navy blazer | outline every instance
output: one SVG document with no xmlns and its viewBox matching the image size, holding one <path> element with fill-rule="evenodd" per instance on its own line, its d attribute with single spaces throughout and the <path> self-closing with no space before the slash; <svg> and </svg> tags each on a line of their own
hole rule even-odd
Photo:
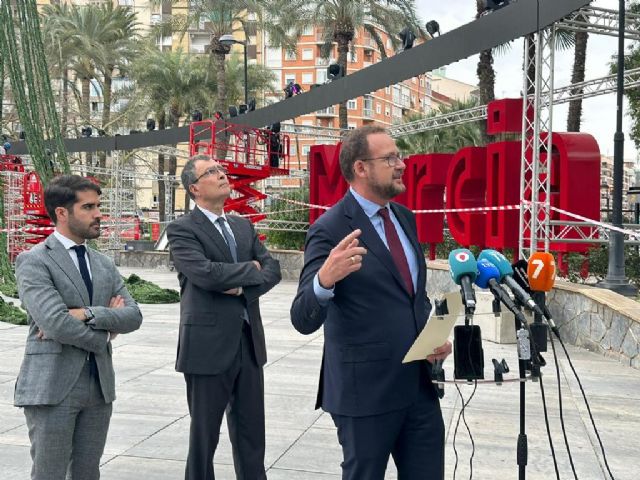
<svg viewBox="0 0 640 480">
<path fill-rule="evenodd" d="M 343 199 L 318 219 L 311 227 L 306 238 L 305 259 L 297 294 L 290 309 L 293 326 L 303 334 L 313 333 L 324 325 L 324 350 L 316 408 L 321 406 L 326 412 L 350 416 L 362 416 L 375 415 L 407 407 L 417 398 L 422 361 L 402 364 L 402 359 L 425 325 L 431 307 L 425 291 L 426 279 L 426 267 L 422 250 L 418 242 L 414 215 L 405 207 L 395 203 L 390 205 L 400 224 L 410 240 L 418 259 L 418 274 L 416 294 L 411 297 L 403 286 L 403 280 L 393 261 L 391 254 L 375 230 L 370 220 L 351 193 L 347 192 Z M 333 299 L 324 307 L 319 304 L 313 289 L 314 277 L 334 247 L 347 235 L 356 229 L 361 229 L 360 242 L 369 252 L 363 257 L 362 268 L 336 284 Z"/>
</svg>

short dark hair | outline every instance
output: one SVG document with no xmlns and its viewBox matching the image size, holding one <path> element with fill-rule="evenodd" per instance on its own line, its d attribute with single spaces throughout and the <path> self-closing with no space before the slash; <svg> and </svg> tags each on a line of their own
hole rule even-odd
<svg viewBox="0 0 640 480">
<path fill-rule="evenodd" d="M 347 134 L 343 140 L 339 157 L 339 161 L 342 174 L 347 182 L 351 182 L 354 177 L 353 166 L 356 160 L 369 157 L 370 153 L 369 151 L 368 136 L 373 134 L 384 133 L 388 131 L 383 127 L 375 125 L 368 125 L 353 130 Z"/>
<path fill-rule="evenodd" d="M 211 156 L 203 154 L 197 154 L 190 157 L 184 166 L 181 175 L 181 180 L 183 187 L 188 194 L 191 199 L 195 198 L 191 191 L 189 187 L 196 182 L 197 176 L 195 170 L 195 166 L 196 162 L 201 161 L 208 161 L 213 160 Z"/>
<path fill-rule="evenodd" d="M 72 210 L 74 204 L 78 201 L 77 196 L 77 192 L 90 190 L 94 191 L 99 195 L 103 194 L 100 187 L 88 179 L 78 175 L 61 175 L 51 180 L 44 191 L 44 202 L 46 210 L 51 220 L 56 224 L 58 220 L 54 209 L 61 207 Z"/>
</svg>

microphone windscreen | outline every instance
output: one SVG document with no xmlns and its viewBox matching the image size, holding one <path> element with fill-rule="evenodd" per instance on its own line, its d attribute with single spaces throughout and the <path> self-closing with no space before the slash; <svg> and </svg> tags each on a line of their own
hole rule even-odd
<svg viewBox="0 0 640 480">
<path fill-rule="evenodd" d="M 509 262 L 505 256 L 499 252 L 491 249 L 487 249 L 482 251 L 478 257 L 478 260 L 483 259 L 487 260 L 497 267 L 500 273 L 500 277 L 499 281 L 501 281 L 505 276 L 513 274 L 513 270 Z"/>
<path fill-rule="evenodd" d="M 472 252 L 467 249 L 455 249 L 449 253 L 449 263 L 451 276 L 454 282 L 459 285 L 462 277 L 469 276 L 471 281 L 473 282 L 477 275 L 477 262 Z"/>
<path fill-rule="evenodd" d="M 528 271 L 528 262 L 525 260 L 520 260 L 512 264 L 513 273 L 513 277 L 517 284 L 526 292 L 530 294 L 531 290 L 529 283 L 527 269 Z"/>
<path fill-rule="evenodd" d="M 478 274 L 476 278 L 475 283 L 479 288 L 485 289 L 489 288 L 489 283 L 491 279 L 496 279 L 494 280 L 499 281 L 501 275 L 497 267 L 485 258 L 478 260 L 477 264 L 477 268 Z"/>
<path fill-rule="evenodd" d="M 554 258 L 552 254 L 548 252 L 534 252 L 529 259 L 527 272 L 530 286 L 533 291 L 547 292 L 551 290 L 555 282 L 556 272 L 556 266 Z"/>
</svg>

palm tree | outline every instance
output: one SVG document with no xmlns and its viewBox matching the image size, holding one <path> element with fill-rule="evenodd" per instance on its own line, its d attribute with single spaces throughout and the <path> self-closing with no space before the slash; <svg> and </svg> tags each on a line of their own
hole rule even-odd
<svg viewBox="0 0 640 480">
<path fill-rule="evenodd" d="M 219 38 L 226 34 L 233 34 L 239 31 L 244 32 L 246 39 L 251 23 L 256 21 L 250 20 L 249 13 L 260 14 L 260 2 L 252 0 L 191 0 L 187 14 L 175 13 L 171 18 L 169 26 L 172 31 L 180 32 L 184 35 L 193 25 L 202 25 L 210 35 L 210 42 L 207 49 L 210 55 L 210 63 L 211 71 L 216 73 L 217 93 L 215 109 L 224 112 L 229 104 L 226 92 L 227 87 L 225 57 L 230 51 L 230 47 L 221 43 Z M 163 0 L 154 0 L 161 4 Z"/>
<path fill-rule="evenodd" d="M 135 103 L 131 108 L 146 105 L 153 111 L 158 122 L 158 128 L 162 130 L 167 126 L 172 127 L 178 127 L 182 117 L 196 107 L 203 111 L 210 98 L 208 94 L 206 63 L 203 58 L 194 57 L 180 50 L 163 52 L 150 46 L 131 66 L 131 74 L 136 83 L 136 88 L 139 94 Z M 159 204 L 160 220 L 165 221 L 166 210 L 163 182 L 159 182 Z M 167 174 L 175 176 L 177 168 L 177 160 L 175 156 L 170 156 Z M 164 155 L 158 154 L 158 175 L 165 175 L 165 160 Z M 175 194 L 172 199 L 175 203 Z"/>
<path fill-rule="evenodd" d="M 467 146 L 478 146 L 483 145 L 483 129 L 478 122 L 470 122 L 462 124 L 409 135 L 396 139 L 397 146 L 404 154 L 427 153 L 453 153 Z M 480 105 L 476 99 L 466 101 L 454 101 L 451 106 L 443 106 L 438 110 L 434 110 L 425 115 L 413 115 L 408 120 L 413 121 L 451 113 L 472 108 Z"/>
<path fill-rule="evenodd" d="M 572 72 L 571 85 L 582 82 L 585 78 L 586 54 L 587 53 L 588 33 L 585 31 L 575 32 L 574 61 Z M 567 119 L 567 131 L 572 132 L 580 132 L 582 108 L 582 98 L 570 101 Z M 580 14 L 579 19 L 583 21 L 588 21 L 585 15 Z M 576 93 L 582 93 L 581 89 Z"/>
<path fill-rule="evenodd" d="M 364 29 L 375 42 L 382 57 L 386 59 L 387 51 L 383 38 L 383 32 L 389 33 L 393 46 L 397 46 L 398 40 L 394 34 L 407 26 L 424 37 L 424 33 L 418 24 L 413 0 L 398 0 L 385 2 L 370 0 L 277 0 L 269 2 L 263 2 L 269 19 L 264 28 L 269 32 L 271 43 L 275 46 L 282 46 L 289 50 L 294 50 L 298 39 L 306 27 L 316 27 L 322 34 L 323 43 L 321 50 L 326 59 L 330 55 L 334 44 L 337 44 L 337 63 L 342 66 L 344 72 L 347 73 L 347 56 L 350 50 L 350 43 L 358 30 Z M 346 102 L 339 105 L 339 123 L 341 128 L 346 129 L 348 125 Z"/>
</svg>

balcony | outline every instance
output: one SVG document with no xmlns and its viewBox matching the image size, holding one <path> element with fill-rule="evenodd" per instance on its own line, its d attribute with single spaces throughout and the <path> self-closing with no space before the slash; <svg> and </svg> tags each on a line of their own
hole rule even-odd
<svg viewBox="0 0 640 480">
<path fill-rule="evenodd" d="M 376 50 L 379 48 L 378 47 L 375 41 L 372 37 L 369 37 L 365 36 L 362 40 L 362 44 L 364 49 L 367 50 Z"/>
<path fill-rule="evenodd" d="M 332 106 L 324 109 L 319 110 L 315 112 L 315 115 L 319 117 L 335 117 L 336 115 L 335 108 L 336 107 Z"/>
<path fill-rule="evenodd" d="M 318 66 L 327 66 L 334 61 L 330 58 L 326 58 L 316 57 L 315 61 L 315 65 Z"/>
<path fill-rule="evenodd" d="M 374 115 L 373 109 L 372 108 L 368 108 L 364 107 L 362 112 L 363 118 L 368 119 L 372 119 Z"/>
</svg>

